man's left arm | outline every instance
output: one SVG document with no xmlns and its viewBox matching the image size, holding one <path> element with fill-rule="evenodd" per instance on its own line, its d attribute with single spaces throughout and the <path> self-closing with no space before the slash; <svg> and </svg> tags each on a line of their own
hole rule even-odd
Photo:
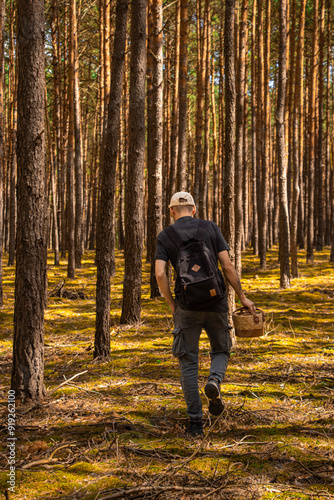
<svg viewBox="0 0 334 500">
<path fill-rule="evenodd" d="M 218 257 L 225 275 L 228 281 L 234 289 L 240 300 L 241 304 L 245 307 L 249 309 L 252 314 L 256 314 L 256 307 L 254 303 L 249 299 L 245 295 L 242 289 L 241 282 L 236 270 L 229 257 L 227 250 L 225 250 L 218 253 Z"/>
</svg>

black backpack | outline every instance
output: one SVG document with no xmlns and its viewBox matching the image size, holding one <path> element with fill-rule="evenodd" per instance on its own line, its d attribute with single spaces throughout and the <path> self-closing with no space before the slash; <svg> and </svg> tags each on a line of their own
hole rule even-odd
<svg viewBox="0 0 334 500">
<path fill-rule="evenodd" d="M 176 268 L 177 278 L 180 282 L 183 302 L 188 310 L 200 310 L 209 306 L 220 300 L 225 290 L 221 273 L 218 268 L 216 258 L 205 243 L 207 232 L 205 228 L 205 221 L 200 220 L 195 238 L 183 242 L 176 230 L 171 226 L 165 227 L 165 232 L 178 249 L 178 253 L 176 263 Z"/>
</svg>

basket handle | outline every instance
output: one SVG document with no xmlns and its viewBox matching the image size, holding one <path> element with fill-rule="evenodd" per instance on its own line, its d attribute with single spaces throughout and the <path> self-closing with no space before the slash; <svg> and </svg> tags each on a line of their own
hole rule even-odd
<svg viewBox="0 0 334 500">
<path fill-rule="evenodd" d="M 240 311 L 240 312 L 243 310 L 247 312 L 252 315 L 255 323 L 258 323 L 259 321 L 258 315 L 257 317 L 249 308 L 243 306 L 238 308 L 233 312 L 233 314 Z M 258 308 L 256 308 L 256 311 L 259 311 L 262 315 L 262 319 L 264 323 L 265 317 L 264 311 Z"/>
</svg>

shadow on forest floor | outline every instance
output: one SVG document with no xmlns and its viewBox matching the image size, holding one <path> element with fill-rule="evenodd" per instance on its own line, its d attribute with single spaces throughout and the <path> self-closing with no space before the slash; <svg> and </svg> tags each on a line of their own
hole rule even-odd
<svg viewBox="0 0 334 500">
<path fill-rule="evenodd" d="M 144 264 L 141 324 L 125 327 L 119 325 L 122 296 L 122 255 L 117 253 L 117 273 L 112 282 L 112 303 L 111 360 L 100 364 L 93 361 L 95 314 L 95 289 L 96 271 L 93 252 L 87 253 L 74 281 L 66 278 L 66 262 L 55 268 L 49 255 L 49 291 L 63 278 L 69 290 L 84 290 L 87 299 L 72 300 L 59 298 L 49 298 L 45 319 L 45 384 L 48 391 L 46 398 L 38 407 L 17 407 L 16 425 L 16 494 L 7 496 L 10 500 L 139 498 L 280 499 L 307 499 L 334 498 L 334 274 L 327 249 L 316 255 L 314 265 L 305 265 L 305 254 L 300 254 L 300 275 L 287 290 L 279 289 L 279 274 L 276 251 L 268 252 L 268 270 L 259 270 L 257 259 L 249 252 L 244 254 L 243 284 L 248 296 L 267 313 L 266 335 L 257 339 L 239 339 L 233 350 L 222 390 L 226 408 L 220 418 L 210 418 L 203 389 L 210 361 L 208 341 L 204 333 L 201 340 L 199 378 L 205 418 L 204 439 L 188 440 L 184 433 L 187 417 L 179 379 L 178 362 L 171 354 L 172 321 L 164 299 L 149 299 L 149 267 Z M 8 462 L 6 445 L 7 397 L 10 382 L 14 294 L 14 267 L 4 267 L 4 307 L 0 312 L 1 427 L 0 466 L 0 492 L 6 489 Z M 59 388 L 63 382 L 79 375 Z"/>
</svg>

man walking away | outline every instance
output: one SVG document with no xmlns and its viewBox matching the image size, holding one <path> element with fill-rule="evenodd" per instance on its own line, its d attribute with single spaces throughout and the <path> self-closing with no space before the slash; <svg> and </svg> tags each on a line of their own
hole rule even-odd
<svg viewBox="0 0 334 500">
<path fill-rule="evenodd" d="M 209 412 L 213 415 L 220 415 L 225 407 L 220 395 L 220 384 L 224 377 L 229 360 L 231 345 L 230 328 L 228 324 L 228 307 L 223 277 L 218 267 L 219 260 L 226 277 L 238 296 L 242 305 L 255 314 L 255 304 L 244 295 L 238 275 L 228 255 L 229 247 L 217 225 L 210 221 L 195 219 L 196 208 L 193 197 L 188 192 L 178 192 L 172 196 L 169 207 L 174 223 L 166 228 L 158 235 L 156 253 L 155 273 L 159 287 L 172 312 L 174 323 L 172 352 L 179 360 L 182 388 L 187 407 L 187 413 L 190 418 L 190 425 L 186 431 L 190 436 L 203 435 L 202 408 L 198 385 L 198 364 L 199 342 L 202 329 L 206 331 L 210 342 L 211 350 L 210 355 L 211 359 L 210 372 L 205 388 L 205 393 L 209 400 Z M 175 299 L 172 295 L 166 270 L 166 265 L 169 260 L 176 271 Z"/>
</svg>

